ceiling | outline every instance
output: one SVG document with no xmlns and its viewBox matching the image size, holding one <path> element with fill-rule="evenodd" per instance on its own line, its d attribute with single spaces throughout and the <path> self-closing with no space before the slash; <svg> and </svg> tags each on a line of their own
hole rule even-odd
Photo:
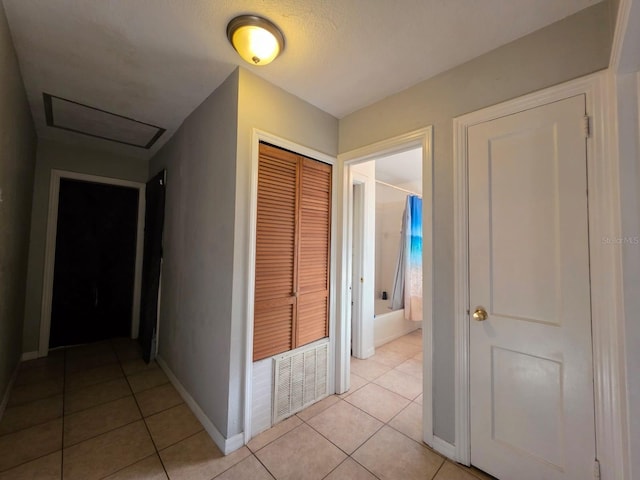
<svg viewBox="0 0 640 480">
<path fill-rule="evenodd" d="M 375 178 L 379 181 L 402 188 L 418 195 L 422 195 L 422 148 L 416 148 L 375 159 Z M 376 185 L 376 203 L 379 204 L 403 201 L 406 197 L 408 193 L 382 185 Z"/>
<path fill-rule="evenodd" d="M 596 0 L 255 0 L 3 0 L 39 137 L 103 148 L 146 159 L 170 138 L 186 117 L 239 65 L 338 118 L 601 1 Z M 166 131 L 150 149 L 124 145 L 47 126 L 43 102 L 43 93 L 123 116 Z M 258 68 L 242 62 L 227 41 L 225 30 L 228 21 L 240 13 L 260 14 L 274 21 L 283 31 L 287 42 L 283 55 L 271 64 Z M 97 129 L 114 124 L 111 119 L 92 119 Z"/>
</svg>

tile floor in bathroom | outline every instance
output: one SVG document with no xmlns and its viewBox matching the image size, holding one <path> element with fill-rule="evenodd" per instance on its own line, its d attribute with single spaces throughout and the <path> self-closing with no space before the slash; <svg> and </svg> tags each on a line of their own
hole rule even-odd
<svg viewBox="0 0 640 480">
<path fill-rule="evenodd" d="M 458 466 L 448 461 L 421 442 L 422 360 L 420 330 L 377 348 L 376 355 L 366 360 L 352 359 L 351 389 L 343 395 L 332 395 L 253 438 L 248 445 L 224 457 L 155 362 L 148 366 L 142 361 L 138 345 L 126 338 L 50 352 L 48 357 L 22 363 L 0 425 L 0 479 L 66 479 L 127 479 L 252 480 L 271 479 L 312 480 L 316 479 L 473 480 L 492 478 L 476 470 Z"/>
</svg>

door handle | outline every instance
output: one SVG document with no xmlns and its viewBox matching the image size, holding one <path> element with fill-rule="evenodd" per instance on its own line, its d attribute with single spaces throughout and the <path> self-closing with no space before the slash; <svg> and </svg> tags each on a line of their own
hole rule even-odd
<svg viewBox="0 0 640 480">
<path fill-rule="evenodd" d="M 479 306 L 477 306 L 473 314 L 473 319 L 477 321 L 484 321 L 488 319 L 488 315 L 486 311 L 483 307 Z"/>
</svg>

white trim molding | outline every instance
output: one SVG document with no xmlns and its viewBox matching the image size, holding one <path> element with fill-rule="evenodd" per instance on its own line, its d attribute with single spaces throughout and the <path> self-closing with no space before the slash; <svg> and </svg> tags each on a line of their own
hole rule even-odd
<svg viewBox="0 0 640 480">
<path fill-rule="evenodd" d="M 478 111 L 454 119 L 454 166 L 455 292 L 455 383 L 456 437 L 455 460 L 468 466 L 470 462 L 469 411 L 469 334 L 468 231 L 467 134 L 470 126 L 577 95 L 586 95 L 586 112 L 591 118 L 591 135 L 587 142 L 589 233 L 591 276 L 592 325 L 597 456 L 600 463 L 602 478 L 606 480 L 623 479 L 625 469 L 624 452 L 626 448 L 625 403 L 626 390 L 624 377 L 622 329 L 621 260 L 620 247 L 603 243 L 602 238 L 620 236 L 618 160 L 616 154 L 612 155 L 607 97 L 610 86 L 608 72 L 600 72 Z"/>
<path fill-rule="evenodd" d="M 350 249 L 346 259 L 347 267 L 349 274 L 347 290 L 348 296 L 344 297 L 346 305 L 351 305 L 350 314 L 351 356 L 362 359 L 368 358 L 375 354 L 374 335 L 374 323 L 364 319 L 374 317 L 375 285 L 375 242 L 371 241 L 375 236 L 375 166 L 371 175 L 366 175 L 362 172 L 357 172 L 351 169 L 347 196 L 344 201 L 348 203 L 348 228 L 346 232 L 349 242 Z"/>
<path fill-rule="evenodd" d="M 246 308 L 247 315 L 245 323 L 246 330 L 245 345 L 244 410 L 244 424 L 243 443 L 247 444 L 253 435 L 252 428 L 253 384 L 253 335 L 255 272 L 257 220 L 257 196 L 258 180 L 259 146 L 260 142 L 265 142 L 310 158 L 332 165 L 331 234 L 330 247 L 331 255 L 330 259 L 329 314 L 329 375 L 328 382 L 331 394 L 335 392 L 335 364 L 340 361 L 336 357 L 336 339 L 338 335 L 336 327 L 336 312 L 337 230 L 334 226 L 337 220 L 337 184 L 338 174 L 336 166 L 336 158 L 313 149 L 256 128 L 252 130 L 251 157 L 251 177 L 248 250 L 246 254 L 248 260 Z"/>
<path fill-rule="evenodd" d="M 620 0 L 618 6 L 616 17 L 614 21 L 615 28 L 612 41 L 609 65 L 610 70 L 617 73 L 629 73 L 637 70 L 638 62 L 637 53 L 638 37 L 640 34 L 640 27 L 637 23 L 638 15 L 640 15 L 640 6 L 631 0 Z"/>
<path fill-rule="evenodd" d="M 235 435 L 230 438 L 226 438 L 215 426 L 193 398 L 179 381 L 162 357 L 156 357 L 156 361 L 167 376 L 172 384 L 174 386 L 196 417 L 204 427 L 207 432 L 219 449 L 226 455 L 242 447 L 244 444 L 243 434 L 241 433 Z"/>
<path fill-rule="evenodd" d="M 431 445 L 434 450 L 448 458 L 455 458 L 456 446 L 444 440 L 439 437 L 434 435 L 432 441 L 432 445 Z"/>
<path fill-rule="evenodd" d="M 422 175 L 423 199 L 427 206 L 423 208 L 423 243 L 428 246 L 423 252 L 423 320 L 422 324 L 423 340 L 423 441 L 432 446 L 434 441 L 433 428 L 432 378 L 433 358 L 432 332 L 433 310 L 433 127 L 429 126 L 398 136 L 387 139 L 338 155 L 339 167 L 341 175 L 341 218 L 339 226 L 341 230 L 340 296 L 343 299 L 339 309 L 340 315 L 339 327 L 340 337 L 345 341 L 338 344 L 340 348 L 336 355 L 343 363 L 337 373 L 345 392 L 348 388 L 350 350 L 348 340 L 350 336 L 350 303 L 344 300 L 350 298 L 349 290 L 350 276 L 349 265 L 351 242 L 349 227 L 349 207 L 348 202 L 350 185 L 349 166 L 418 147 L 422 147 Z"/>
<path fill-rule="evenodd" d="M 49 338 L 50 333 L 56 242 L 60 182 L 62 178 L 134 188 L 138 190 L 138 202 L 136 244 L 136 254 L 134 276 L 133 302 L 131 328 L 131 337 L 136 338 L 138 334 L 139 324 L 142 275 L 142 265 L 144 241 L 145 195 L 146 186 L 144 183 L 53 169 L 51 172 L 45 253 L 39 345 L 38 356 L 43 357 L 48 355 Z"/>
<path fill-rule="evenodd" d="M 28 352 L 23 352 L 21 356 L 21 362 L 23 362 L 36 359 L 40 356 L 38 351 L 30 351 Z"/>
</svg>

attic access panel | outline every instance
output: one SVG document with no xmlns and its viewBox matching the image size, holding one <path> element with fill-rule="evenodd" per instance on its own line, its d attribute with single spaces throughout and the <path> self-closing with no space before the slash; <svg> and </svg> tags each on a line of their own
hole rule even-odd
<svg viewBox="0 0 640 480">
<path fill-rule="evenodd" d="M 46 121 L 48 126 L 127 145 L 147 149 L 151 148 L 165 131 L 163 128 L 73 101 L 52 95 L 43 92 L 43 96 Z"/>
</svg>

